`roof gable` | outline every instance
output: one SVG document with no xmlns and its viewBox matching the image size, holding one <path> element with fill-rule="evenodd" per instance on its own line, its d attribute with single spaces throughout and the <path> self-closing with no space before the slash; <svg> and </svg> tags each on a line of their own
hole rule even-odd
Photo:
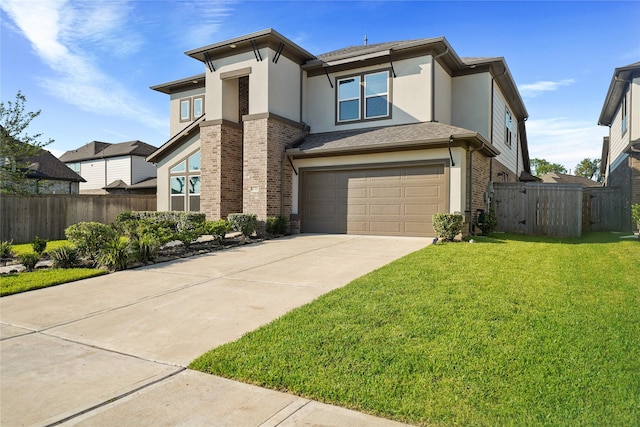
<svg viewBox="0 0 640 427">
<path fill-rule="evenodd" d="M 136 140 L 115 144 L 97 141 L 93 141 L 77 149 L 65 152 L 59 159 L 66 163 L 105 158 L 124 156 L 136 156 L 145 157 L 154 152 L 157 148 L 141 141 Z"/>
<path fill-rule="evenodd" d="M 27 174 L 29 178 L 39 179 L 58 180 L 76 182 L 86 182 L 84 179 L 72 170 L 65 164 L 46 150 L 41 150 L 39 154 L 30 158 L 30 164 L 28 167 L 29 170 Z"/>
</svg>

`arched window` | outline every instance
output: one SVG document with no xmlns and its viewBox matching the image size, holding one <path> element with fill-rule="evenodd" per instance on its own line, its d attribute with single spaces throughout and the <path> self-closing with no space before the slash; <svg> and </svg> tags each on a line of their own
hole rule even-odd
<svg viewBox="0 0 640 427">
<path fill-rule="evenodd" d="M 177 211 L 200 211 L 200 194 L 201 188 L 200 165 L 200 151 L 198 150 L 179 162 L 170 169 L 170 210 Z"/>
</svg>

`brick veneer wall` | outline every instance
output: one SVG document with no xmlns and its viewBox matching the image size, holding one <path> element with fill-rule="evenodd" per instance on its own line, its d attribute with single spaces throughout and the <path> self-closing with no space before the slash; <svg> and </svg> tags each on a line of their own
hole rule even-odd
<svg viewBox="0 0 640 427">
<path fill-rule="evenodd" d="M 607 182 L 607 187 L 616 187 L 620 188 L 623 194 L 623 210 L 627 212 L 628 230 L 637 230 L 637 226 L 633 221 L 630 213 L 632 204 L 640 204 L 640 153 L 633 153 L 614 170 L 610 173 Z"/>
<path fill-rule="evenodd" d="M 242 211 L 242 199 L 243 195 L 242 186 L 242 127 L 234 123 L 223 121 L 203 122 L 200 127 L 201 153 L 201 211 L 205 213 L 208 219 L 216 219 L 225 218 L 228 214 Z"/>
<path fill-rule="evenodd" d="M 244 116 L 244 183 L 243 212 L 248 213 L 255 213 L 260 221 L 264 221 L 267 216 L 278 216 L 282 214 L 288 217 L 291 211 L 292 199 L 292 168 L 288 162 L 284 162 L 283 153 L 286 145 L 299 138 L 302 133 L 303 125 L 271 114 Z"/>
</svg>

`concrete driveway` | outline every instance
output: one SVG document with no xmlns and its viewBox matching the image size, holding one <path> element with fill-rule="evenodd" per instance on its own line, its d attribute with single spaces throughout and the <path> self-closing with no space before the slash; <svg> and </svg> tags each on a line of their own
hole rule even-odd
<svg viewBox="0 0 640 427">
<path fill-rule="evenodd" d="M 185 369 L 191 361 L 211 348 L 233 340 L 301 305 L 366 273 L 427 245 L 430 239 L 335 235 L 301 235 L 233 248 L 200 256 L 117 273 L 0 299 L 0 425 L 5 426 L 32 425 L 142 425 L 285 426 L 307 424 L 315 425 L 390 426 L 396 423 L 294 396 L 235 382 Z"/>
</svg>

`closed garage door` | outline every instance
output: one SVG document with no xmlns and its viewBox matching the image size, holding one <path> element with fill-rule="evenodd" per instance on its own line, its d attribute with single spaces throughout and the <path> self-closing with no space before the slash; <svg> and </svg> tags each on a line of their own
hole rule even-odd
<svg viewBox="0 0 640 427">
<path fill-rule="evenodd" d="M 439 212 L 448 212 L 448 180 L 444 164 L 428 164 L 400 166 L 335 170 L 303 170 L 301 184 L 301 228 L 303 232 L 422 236 L 434 236 L 432 224 L 432 214 Z"/>
</svg>

